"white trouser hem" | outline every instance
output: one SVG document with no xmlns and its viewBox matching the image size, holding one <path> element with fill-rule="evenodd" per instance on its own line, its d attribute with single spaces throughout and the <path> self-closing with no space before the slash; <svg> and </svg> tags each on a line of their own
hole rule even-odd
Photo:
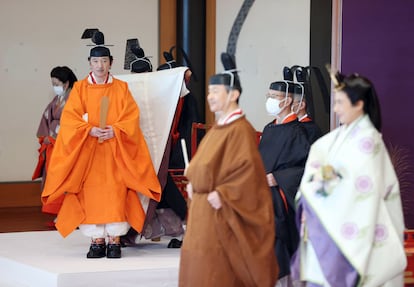
<svg viewBox="0 0 414 287">
<path fill-rule="evenodd" d="M 115 222 L 117 223 L 99 224 L 83 224 L 79 225 L 79 229 L 82 233 L 83 234 L 88 237 L 92 237 L 94 239 L 100 238 L 104 238 L 107 236 L 120 236 L 125 235 L 128 231 L 130 227 L 130 225 L 126 222 Z"/>
</svg>

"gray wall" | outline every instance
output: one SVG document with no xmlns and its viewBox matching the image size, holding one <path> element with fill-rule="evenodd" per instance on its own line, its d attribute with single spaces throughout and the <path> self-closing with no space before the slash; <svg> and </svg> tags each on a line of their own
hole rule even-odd
<svg viewBox="0 0 414 287">
<path fill-rule="evenodd" d="M 152 56 L 153 65 L 158 65 L 158 0 L 122 0 L 116 1 L 82 0 L 43 0 L 39 1 L 23 0 L 1 0 L 0 19 L 0 123 L 0 181 L 19 181 L 30 180 L 37 160 L 37 150 L 38 146 L 36 134 L 41 115 L 53 96 L 49 71 L 55 66 L 66 65 L 73 69 L 79 79 L 84 78 L 90 70 L 87 60 L 90 48 L 87 44 L 93 43 L 89 40 L 81 40 L 81 36 L 85 28 L 98 28 L 104 32 L 106 43 L 114 45 L 111 49 L 114 59 L 112 70 L 113 74 L 128 73 L 123 68 L 126 38 L 138 38 L 147 55 Z"/>
<path fill-rule="evenodd" d="M 270 122 L 274 118 L 267 115 L 265 108 L 265 96 L 271 82 L 283 79 L 282 70 L 284 66 L 290 67 L 294 65 L 309 66 L 310 24 L 310 0 L 263 0 L 255 1 L 248 15 L 240 33 L 236 53 L 236 58 L 243 92 L 240 101 L 240 105 L 255 128 L 261 131 L 266 123 Z M 242 0 L 222 0 L 217 2 L 216 64 L 216 72 L 224 71 L 220 59 L 220 53 L 226 51 L 228 37 L 235 18 L 243 2 Z"/>
</svg>

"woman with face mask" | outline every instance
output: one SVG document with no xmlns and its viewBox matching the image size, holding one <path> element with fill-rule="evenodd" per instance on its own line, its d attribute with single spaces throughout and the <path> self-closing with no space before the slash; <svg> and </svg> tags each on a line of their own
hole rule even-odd
<svg viewBox="0 0 414 287">
<path fill-rule="evenodd" d="M 50 157 L 60 126 L 60 118 L 65 104 L 72 88 L 77 79 L 75 75 L 71 69 L 65 66 L 57 66 L 51 70 L 50 74 L 54 96 L 51 102 L 47 106 L 42 115 L 40 123 L 38 128 L 37 135 L 40 146 L 38 150 L 39 152 L 39 156 L 38 163 L 33 174 L 32 179 L 42 178 L 41 187 L 42 191 L 46 177 L 47 169 Z M 58 209 L 60 206 L 50 205 L 52 206 L 43 206 L 43 211 L 48 213 L 57 214 Z"/>
</svg>

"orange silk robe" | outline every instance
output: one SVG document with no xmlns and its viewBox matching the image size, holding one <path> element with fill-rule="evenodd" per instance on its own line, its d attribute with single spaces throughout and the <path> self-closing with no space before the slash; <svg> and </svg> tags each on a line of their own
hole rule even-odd
<svg viewBox="0 0 414 287">
<path fill-rule="evenodd" d="M 114 78 L 113 82 L 100 85 L 89 84 L 87 78 L 75 83 L 68 101 L 65 106 L 61 119 L 61 126 L 51 160 L 48 175 L 42 195 L 42 203 L 50 203 L 58 199 L 64 193 L 65 197 L 57 218 L 56 229 L 65 237 L 81 224 L 101 224 L 127 221 L 136 231 L 141 231 L 145 218 L 145 214 L 138 196 L 137 192 L 159 202 L 161 195 L 161 188 L 155 172 L 145 140 L 139 125 L 139 109 L 128 88 L 127 83 Z M 89 135 L 91 128 L 99 125 L 101 97 L 109 96 L 109 107 L 106 125 L 112 125 L 115 137 L 98 144 L 98 139 Z"/>
</svg>

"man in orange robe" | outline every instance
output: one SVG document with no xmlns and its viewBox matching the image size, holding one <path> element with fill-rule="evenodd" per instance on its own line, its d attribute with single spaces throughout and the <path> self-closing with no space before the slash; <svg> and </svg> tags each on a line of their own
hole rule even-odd
<svg viewBox="0 0 414 287">
<path fill-rule="evenodd" d="M 51 159 L 49 173 L 42 196 L 43 203 L 53 202 L 65 193 L 65 197 L 57 218 L 56 229 L 65 237 L 78 227 L 82 233 L 92 238 L 92 242 L 86 258 L 98 258 L 102 257 L 115 258 L 121 257 L 119 237 L 127 232 L 130 226 L 141 232 L 145 217 L 145 212 L 141 204 L 139 196 L 144 196 L 159 201 L 161 194 L 161 188 L 155 172 L 147 146 L 139 125 L 139 109 L 128 88 L 127 83 L 112 77 L 109 72 L 113 59 L 108 48 L 103 46 L 96 46 L 90 50 L 89 62 L 91 71 L 87 77 L 75 83 L 61 118 L 61 127 Z M 108 97 L 109 101 L 105 127 L 100 127 L 101 101 L 103 97 Z M 106 236 L 108 236 L 108 246 L 106 246 Z"/>
</svg>

